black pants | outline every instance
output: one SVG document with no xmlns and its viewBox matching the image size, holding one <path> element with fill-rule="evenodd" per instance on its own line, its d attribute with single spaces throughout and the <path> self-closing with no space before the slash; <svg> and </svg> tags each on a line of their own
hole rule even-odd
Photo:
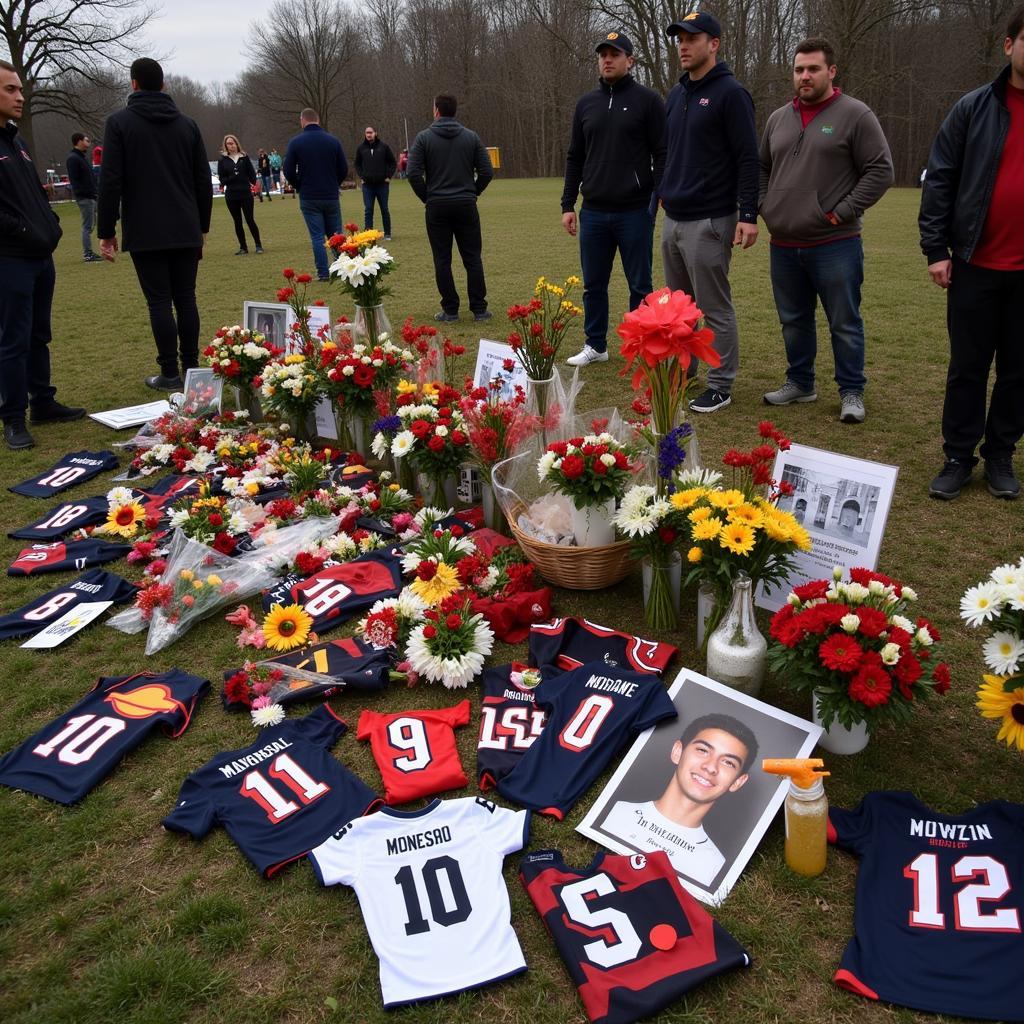
<svg viewBox="0 0 1024 1024">
<path fill-rule="evenodd" d="M 173 249 L 130 253 L 148 306 L 161 374 L 166 377 L 178 377 L 179 351 L 182 372 L 198 366 L 200 322 L 195 293 L 196 278 L 201 249 Z"/>
<path fill-rule="evenodd" d="M 479 216 L 475 200 L 431 201 L 426 206 L 425 221 L 434 263 L 436 283 L 444 312 L 456 315 L 459 311 L 460 302 L 452 272 L 452 244 L 454 239 L 466 271 L 469 306 L 472 312 L 481 313 L 487 310 L 486 287 L 481 254 L 482 242 Z"/>
<path fill-rule="evenodd" d="M 56 392 L 50 381 L 51 308 L 55 282 L 55 270 L 52 258 L 33 260 L 0 257 L 0 416 L 4 423 L 16 423 L 24 420 L 30 396 L 34 406 L 43 407 L 53 400 Z"/>
<path fill-rule="evenodd" d="M 236 234 L 240 249 L 247 250 L 247 243 L 242 224 L 242 218 L 243 214 L 257 248 L 261 248 L 261 241 L 258 227 L 254 217 L 254 202 L 253 197 L 251 193 L 239 198 L 226 197 L 225 203 L 233 219 Z"/>
<path fill-rule="evenodd" d="M 942 426 L 945 457 L 973 461 L 975 448 L 984 436 L 980 451 L 982 459 L 1011 457 L 1024 429 L 1024 271 L 998 271 L 975 266 L 954 257 L 951 285 L 947 296 L 947 321 L 950 340 L 950 360 L 943 411 Z M 986 418 L 986 394 L 993 357 L 995 361 L 996 375 Z"/>
</svg>

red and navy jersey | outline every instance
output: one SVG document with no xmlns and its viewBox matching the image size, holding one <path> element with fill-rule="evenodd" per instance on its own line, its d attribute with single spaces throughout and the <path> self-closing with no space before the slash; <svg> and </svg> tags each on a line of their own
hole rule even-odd
<svg viewBox="0 0 1024 1024">
<path fill-rule="evenodd" d="M 378 807 L 380 800 L 370 789 L 329 753 L 347 727 L 325 703 L 303 718 L 289 719 L 276 726 L 264 728 L 255 743 L 241 749 L 219 753 L 204 766 L 188 776 L 181 788 L 176 808 L 162 821 L 165 827 L 202 840 L 216 824 L 221 824 L 246 856 L 266 878 L 320 844 L 344 824 Z"/>
<path fill-rule="evenodd" d="M 103 522 L 107 517 L 109 504 L 105 496 L 89 497 L 55 506 L 34 522 L 9 532 L 8 537 L 36 541 L 57 539 L 73 530 Z"/>
<path fill-rule="evenodd" d="M 135 585 L 116 575 L 101 569 L 92 569 L 74 581 L 44 594 L 15 611 L 0 617 L 0 640 L 36 633 L 78 604 L 84 602 L 112 601 L 116 605 L 134 598 L 138 591 Z"/>
<path fill-rule="evenodd" d="M 627 1024 L 657 1013 L 708 979 L 751 962 L 744 948 L 682 887 L 664 851 L 626 856 L 598 853 L 591 864 L 581 870 L 566 865 L 558 851 L 548 850 L 526 855 L 520 864 L 520 879 L 554 941 L 583 1002 L 588 1018 L 595 1024 Z"/>
<path fill-rule="evenodd" d="M 269 611 L 274 604 L 289 605 L 299 603 L 313 618 L 313 631 L 320 632 L 344 623 L 358 612 L 370 607 L 378 600 L 397 596 L 401 589 L 401 552 L 396 549 L 380 549 L 342 563 L 329 563 L 316 573 L 306 578 L 293 574 L 285 577 L 272 588 L 263 592 L 262 603 L 264 611 Z"/>
<path fill-rule="evenodd" d="M 10 491 L 29 497 L 50 498 L 71 487 L 86 481 L 104 471 L 116 468 L 119 464 L 118 458 L 109 449 L 98 452 L 83 450 L 64 455 L 54 466 L 37 476 L 10 487 Z"/>
<path fill-rule="evenodd" d="M 175 739 L 189 726 L 194 708 L 210 687 L 208 680 L 174 669 L 158 674 L 145 672 L 130 676 L 101 678 L 87 695 L 69 710 L 0 759 L 0 784 L 37 794 L 66 805 L 80 800 L 157 727 Z"/>
<path fill-rule="evenodd" d="M 357 739 L 370 741 L 372 753 L 382 776 L 385 798 L 388 805 L 405 803 L 444 791 L 464 787 L 468 781 L 461 764 L 453 730 L 470 722 L 470 703 L 467 699 L 452 707 L 385 714 L 364 710 L 360 717 L 357 730 Z"/>
<path fill-rule="evenodd" d="M 145 488 L 141 490 L 138 499 L 145 511 L 146 516 L 158 515 L 163 517 L 169 514 L 170 507 L 183 497 L 190 495 L 198 495 L 200 483 L 198 478 L 184 475 L 172 474 L 151 482 L 147 482 Z"/>
<path fill-rule="evenodd" d="M 514 663 L 485 669 L 481 686 L 481 718 L 477 752 L 477 770 L 479 789 L 486 791 L 492 788 L 513 769 L 523 755 L 542 733 L 548 713 L 538 703 L 552 687 L 557 687 L 559 680 L 542 681 L 533 688 L 511 680 L 513 672 L 520 674 L 526 666 Z"/>
<path fill-rule="evenodd" d="M 348 637 L 343 639 L 324 641 L 267 659 L 269 664 L 278 663 L 328 677 L 337 685 L 360 690 L 379 690 L 389 685 L 392 658 L 389 650 L 375 648 L 360 637 Z"/>
<path fill-rule="evenodd" d="M 13 576 L 27 576 L 59 571 L 80 570 L 90 566 L 100 565 L 125 557 L 132 549 L 132 545 L 103 540 L 95 537 L 86 540 L 63 542 L 59 541 L 48 544 L 36 544 L 22 550 L 8 569 L 7 574 Z"/>
<path fill-rule="evenodd" d="M 648 640 L 593 623 L 581 618 L 568 617 L 555 619 L 548 623 L 531 625 L 529 641 L 529 663 L 534 666 L 555 666 L 564 670 L 571 670 L 589 662 L 603 661 L 610 667 L 620 667 L 639 672 L 662 673 L 678 649 L 667 643 Z"/>
<path fill-rule="evenodd" d="M 1020 986 L 1024 897 L 1024 805 L 998 800 L 980 805 L 960 816 L 936 813 L 907 792 L 870 792 L 855 810 L 829 809 L 829 841 L 859 857 L 853 937 L 846 948 L 834 981 L 851 992 L 921 1010 L 955 1016 L 1010 1021 L 1024 1020 Z"/>
<path fill-rule="evenodd" d="M 610 667 L 603 662 L 593 662 L 555 678 L 557 686 L 547 690 L 536 702 L 549 715 L 543 731 L 508 774 L 497 782 L 498 792 L 524 807 L 562 819 L 600 774 L 623 745 L 637 733 L 678 714 L 660 678 L 650 673 Z"/>
</svg>

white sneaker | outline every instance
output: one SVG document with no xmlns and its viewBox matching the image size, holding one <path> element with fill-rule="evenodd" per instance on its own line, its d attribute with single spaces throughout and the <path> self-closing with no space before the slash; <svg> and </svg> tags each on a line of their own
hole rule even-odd
<svg viewBox="0 0 1024 1024">
<path fill-rule="evenodd" d="M 607 361 L 609 357 L 607 351 L 599 352 L 590 346 L 585 344 L 582 350 L 577 354 L 567 358 L 566 363 L 573 366 L 585 366 L 597 362 L 602 362 Z"/>
</svg>

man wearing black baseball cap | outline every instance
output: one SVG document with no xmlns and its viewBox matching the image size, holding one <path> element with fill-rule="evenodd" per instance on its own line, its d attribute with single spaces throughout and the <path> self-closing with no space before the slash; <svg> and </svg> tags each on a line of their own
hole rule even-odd
<svg viewBox="0 0 1024 1024">
<path fill-rule="evenodd" d="M 616 251 L 620 257 L 629 288 L 629 307 L 634 310 L 652 290 L 652 221 L 648 208 L 652 193 L 660 184 L 665 158 L 665 107 L 658 93 L 637 83 L 629 73 L 633 63 L 633 45 L 620 31 L 609 31 L 596 45 L 600 78 L 597 88 L 581 97 L 574 112 L 561 204 L 563 225 L 571 236 L 579 235 L 582 269 L 585 343 L 582 351 L 566 360 L 572 366 L 607 361 L 608 285 Z M 578 220 L 574 205 L 581 191 L 584 198 Z"/>
<path fill-rule="evenodd" d="M 708 369 L 706 389 L 689 404 L 694 412 L 710 413 L 729 405 L 739 362 L 739 337 L 728 276 L 733 246 L 748 248 L 757 240 L 758 147 L 752 98 L 725 63 L 717 60 L 721 34 L 720 24 L 709 12 L 693 12 L 667 26 L 666 33 L 676 44 L 683 74 L 666 99 L 667 160 L 659 196 L 665 211 L 661 249 L 667 286 L 692 294 L 715 334 L 714 346 L 721 358 L 720 366 Z"/>
</svg>

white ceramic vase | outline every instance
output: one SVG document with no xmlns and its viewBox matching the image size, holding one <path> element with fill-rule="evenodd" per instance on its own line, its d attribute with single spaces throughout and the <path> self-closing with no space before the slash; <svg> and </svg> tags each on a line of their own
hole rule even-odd
<svg viewBox="0 0 1024 1024">
<path fill-rule="evenodd" d="M 870 734 L 865 722 L 858 723 L 852 729 L 848 729 L 834 719 L 829 728 L 825 729 L 817 744 L 830 753 L 842 755 L 850 755 L 858 753 L 867 746 Z M 822 725 L 817 694 L 813 694 L 812 719 L 816 725 Z"/>
<path fill-rule="evenodd" d="M 571 520 L 575 542 L 577 547 L 594 547 L 610 545 L 615 542 L 615 530 L 611 520 L 615 512 L 615 498 L 610 498 L 602 503 L 578 508 L 574 505 L 572 509 Z"/>
</svg>

